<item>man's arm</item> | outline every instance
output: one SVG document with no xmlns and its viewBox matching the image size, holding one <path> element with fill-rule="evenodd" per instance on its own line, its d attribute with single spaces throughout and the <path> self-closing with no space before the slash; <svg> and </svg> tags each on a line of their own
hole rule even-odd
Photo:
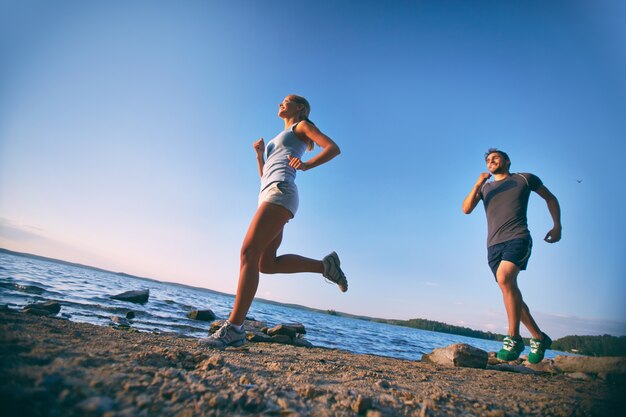
<svg viewBox="0 0 626 417">
<path fill-rule="evenodd" d="M 465 214 L 470 214 L 474 209 L 480 200 L 479 192 L 482 185 L 491 177 L 491 173 L 485 172 L 480 174 L 477 181 L 470 192 L 464 200 L 462 205 L 462 209 Z"/>
<path fill-rule="evenodd" d="M 554 225 L 552 229 L 546 234 L 544 240 L 549 243 L 554 243 L 558 242 L 561 238 L 562 227 L 561 222 L 561 212 L 559 203 L 556 197 L 542 184 L 535 192 L 545 200 L 547 204 L 550 214 L 553 220 Z"/>
</svg>

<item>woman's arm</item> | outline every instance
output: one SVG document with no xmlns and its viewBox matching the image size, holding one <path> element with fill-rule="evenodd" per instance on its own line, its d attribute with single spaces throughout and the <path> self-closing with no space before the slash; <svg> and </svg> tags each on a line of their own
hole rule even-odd
<svg viewBox="0 0 626 417">
<path fill-rule="evenodd" d="M 264 151 L 265 147 L 263 138 L 260 138 L 259 140 L 253 143 L 253 145 L 256 155 L 256 157 L 258 165 L 259 174 L 262 178 L 263 174 L 263 170 L 265 162 L 264 159 Z"/>
<path fill-rule="evenodd" d="M 329 137 L 323 133 L 313 124 L 305 120 L 299 123 L 295 128 L 295 132 L 298 137 L 304 140 L 311 140 L 323 149 L 321 152 L 312 158 L 305 162 L 302 161 L 298 158 L 290 157 L 290 161 L 289 165 L 296 169 L 305 171 L 316 167 L 329 161 L 341 153 L 340 149 L 336 143 Z"/>
</svg>

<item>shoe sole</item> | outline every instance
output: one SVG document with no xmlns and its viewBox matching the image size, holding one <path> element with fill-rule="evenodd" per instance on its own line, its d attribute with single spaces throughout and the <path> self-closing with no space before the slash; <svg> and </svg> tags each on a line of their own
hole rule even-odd
<svg viewBox="0 0 626 417">
<path fill-rule="evenodd" d="M 341 274 L 341 276 L 335 284 L 339 287 L 340 291 L 344 293 L 348 291 L 348 285 L 347 280 L 344 273 L 343 272 L 340 267 L 340 261 L 337 254 L 333 251 L 329 256 L 329 260 L 333 262 L 334 266 Z"/>
</svg>

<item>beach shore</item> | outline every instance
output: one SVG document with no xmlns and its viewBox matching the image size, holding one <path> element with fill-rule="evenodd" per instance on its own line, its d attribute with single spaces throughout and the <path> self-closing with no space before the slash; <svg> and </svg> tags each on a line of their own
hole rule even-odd
<svg viewBox="0 0 626 417">
<path fill-rule="evenodd" d="M 616 415 L 624 410 L 624 385 L 610 383 L 601 379 L 577 380 L 564 375 L 531 375 L 491 370 L 443 367 L 432 364 L 319 348 L 304 348 L 278 344 L 250 343 L 239 349 L 211 350 L 199 340 L 172 335 L 145 333 L 73 322 L 57 318 L 31 316 L 17 311 L 0 311 L 0 402 L 3 416 L 180 416 L 287 415 L 340 416 L 600 416 Z"/>
</svg>

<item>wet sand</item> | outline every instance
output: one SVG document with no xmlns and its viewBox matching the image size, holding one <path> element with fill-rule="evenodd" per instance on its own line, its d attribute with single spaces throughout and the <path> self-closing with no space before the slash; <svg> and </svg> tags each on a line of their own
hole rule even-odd
<svg viewBox="0 0 626 417">
<path fill-rule="evenodd" d="M 449 368 L 421 362 L 350 353 L 338 350 L 250 342 L 241 349 L 214 350 L 208 348 L 199 340 L 172 335 L 145 333 L 71 322 L 57 318 L 33 316 L 14 311 L 1 311 L 0 317 L 0 402 L 3 416 L 182 416 L 224 416 L 247 415 L 288 416 L 483 416 L 601 416 L 620 415 L 626 405 L 625 385 L 617 385 L 598 379 L 585 381 L 573 379 L 563 374 L 528 375 L 487 369 Z"/>
</svg>

